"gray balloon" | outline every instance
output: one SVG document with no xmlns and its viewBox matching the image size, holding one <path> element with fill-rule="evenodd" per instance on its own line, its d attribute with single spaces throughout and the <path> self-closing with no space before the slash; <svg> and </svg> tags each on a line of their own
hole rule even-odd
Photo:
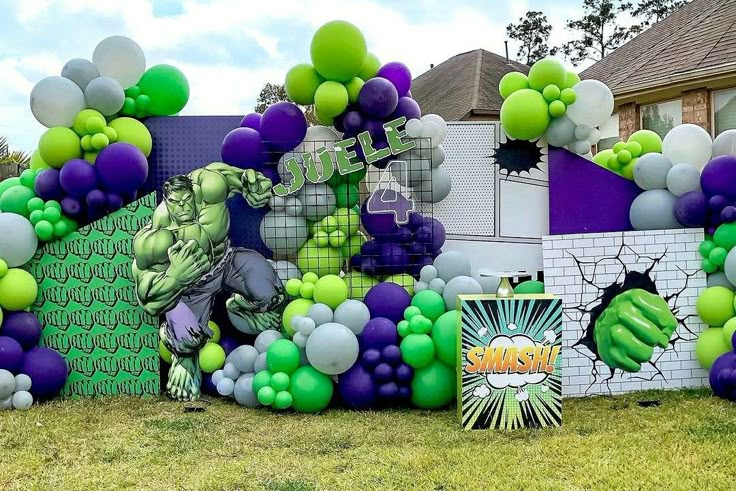
<svg viewBox="0 0 736 491">
<path fill-rule="evenodd" d="M 666 179 L 667 189 L 674 195 L 680 197 L 688 192 L 701 190 L 700 181 L 700 173 L 697 168 L 690 164 L 682 163 L 672 167 L 667 174 Z"/>
<path fill-rule="evenodd" d="M 427 265 L 422 267 L 420 271 L 420 280 L 427 283 L 438 277 L 438 273 L 436 269 L 433 265 Z"/>
<path fill-rule="evenodd" d="M 465 295 L 482 294 L 483 290 L 480 284 L 470 276 L 458 276 L 449 281 L 446 285 L 443 292 L 443 298 L 445 302 L 447 310 L 455 310 L 457 307 L 457 299 L 458 295 Z"/>
<path fill-rule="evenodd" d="M 225 397 L 229 396 L 233 394 L 235 381 L 229 378 L 224 378 L 218 382 L 216 386 L 217 391 L 220 395 Z"/>
<path fill-rule="evenodd" d="M 713 143 L 713 158 L 725 155 L 736 155 L 736 129 L 730 129 L 732 130 L 727 130 L 719 134 L 715 139 Z"/>
<path fill-rule="evenodd" d="M 655 189 L 646 191 L 639 195 L 633 202 L 630 208 L 629 216 L 632 227 L 636 230 L 647 230 L 670 229 L 682 228 L 675 216 L 674 207 L 677 198 L 667 190 L 661 189 Z"/>
<path fill-rule="evenodd" d="M 450 175 L 444 167 L 440 167 L 432 169 L 431 180 L 423 181 L 419 186 L 415 188 L 415 196 L 421 201 L 425 203 L 438 203 L 447 197 L 451 190 L 452 184 Z"/>
<path fill-rule="evenodd" d="M 261 405 L 260 404 L 257 398 L 257 394 L 253 391 L 252 384 L 254 373 L 245 373 L 236 382 L 234 386 L 234 396 L 238 404 L 251 408 L 255 408 Z"/>
<path fill-rule="evenodd" d="M 556 118 L 551 121 L 545 134 L 545 137 L 549 145 L 557 147 L 564 147 L 571 143 L 575 140 L 575 136 L 576 124 L 566 115 L 559 118 Z"/>
<path fill-rule="evenodd" d="M 24 374 L 19 374 L 15 376 L 15 391 L 29 391 L 32 385 L 32 380 L 28 375 Z"/>
<path fill-rule="evenodd" d="M 266 246 L 278 257 L 283 257 L 295 254 L 307 240 L 309 235 L 309 229 L 305 218 L 300 216 L 293 216 L 288 214 L 284 211 L 275 211 L 271 210 L 263 218 L 260 224 L 260 236 Z"/>
<path fill-rule="evenodd" d="M 11 396 L 15 390 L 16 384 L 15 378 L 11 372 L 4 369 L 0 369 L 0 399 L 4 399 Z"/>
<path fill-rule="evenodd" d="M 486 270 L 478 270 L 470 276 L 479 283 L 482 288 L 484 294 L 495 294 L 500 284 L 500 278 L 492 275 Z"/>
<path fill-rule="evenodd" d="M 307 317 L 311 318 L 315 323 L 316 326 L 332 322 L 334 317 L 334 314 L 331 308 L 325 304 L 317 303 L 312 305 L 307 312 Z"/>
<path fill-rule="evenodd" d="M 120 84 L 115 80 L 109 77 L 99 77 L 89 82 L 89 83 L 84 91 L 85 95 L 85 100 L 89 108 L 94 109 L 106 116 L 110 116 L 116 114 L 123 106 L 125 99 L 124 91 Z"/>
<path fill-rule="evenodd" d="M 283 339 L 283 335 L 279 331 L 273 330 L 267 330 L 259 334 L 255 339 L 254 346 L 259 353 L 265 353 L 270 345 L 275 341 L 279 339 Z"/>
<path fill-rule="evenodd" d="M 572 145 L 572 149 L 576 154 L 581 155 L 585 155 L 591 152 L 591 144 L 586 140 L 576 140 Z"/>
<path fill-rule="evenodd" d="M 301 202 L 303 206 L 303 214 L 305 218 L 311 221 L 318 221 L 334 212 L 336 205 L 336 198 L 334 193 L 328 185 L 323 184 L 307 184 L 298 192 L 297 197 Z"/>
<path fill-rule="evenodd" d="M 298 267 L 294 264 L 288 261 L 284 260 L 280 260 L 278 261 L 272 262 L 272 265 L 277 274 L 285 287 L 286 282 L 290 279 L 301 279 L 302 275 Z"/>
<path fill-rule="evenodd" d="M 67 62 L 62 69 L 61 76 L 70 80 L 77 84 L 82 91 L 84 91 L 90 82 L 101 76 L 96 66 L 89 60 L 79 58 L 75 58 Z"/>
<path fill-rule="evenodd" d="M 724 264 L 723 270 L 728 281 L 732 284 L 736 285 L 736 248 L 734 248 L 729 251 L 726 260 Z"/>
<path fill-rule="evenodd" d="M 338 375 L 347 371 L 357 360 L 359 352 L 359 347 L 356 335 L 348 327 L 333 322 L 321 325 L 309 336 L 306 348 L 306 356 L 309 363 L 317 370 L 328 375 Z"/>
<path fill-rule="evenodd" d="M 254 371 L 253 367 L 256 359 L 259 355 L 258 351 L 253 346 L 247 345 L 241 345 L 229 354 L 226 359 L 226 369 L 228 364 L 232 364 L 240 372 L 248 373 Z"/>
<path fill-rule="evenodd" d="M 592 131 L 592 127 L 585 125 L 577 125 L 574 132 L 575 139 L 580 140 L 587 140 L 590 135 Z"/>
<path fill-rule="evenodd" d="M 391 165 L 391 173 L 400 185 L 406 187 L 419 187 L 424 183 L 432 179 L 432 166 L 430 160 L 424 159 L 411 159 L 413 160 L 397 161 Z"/>
<path fill-rule="evenodd" d="M 736 291 L 736 287 L 729 281 L 725 273 L 726 272 L 717 272 L 707 276 L 707 286 L 708 288 L 716 286 L 720 286 L 725 287 L 733 291 Z"/>
<path fill-rule="evenodd" d="M 364 303 L 357 300 L 346 300 L 338 306 L 334 312 L 334 322 L 344 325 L 357 335 L 361 334 L 366 324 L 370 319 L 370 313 L 367 306 Z"/>
<path fill-rule="evenodd" d="M 227 377 L 225 377 L 224 369 L 220 369 L 213 372 L 211 379 L 212 384 L 216 387 L 220 380 Z"/>
<path fill-rule="evenodd" d="M 230 379 L 234 381 L 241 375 L 240 370 L 238 370 L 236 366 L 232 363 L 226 363 L 223 369 L 224 378 Z M 219 386 L 219 381 L 218 384 Z"/>
<path fill-rule="evenodd" d="M 440 278 L 436 278 L 432 280 L 431 280 L 428 285 L 428 289 L 436 292 L 437 293 L 442 294 L 446 285 L 446 283 Z"/>
<path fill-rule="evenodd" d="M 259 372 L 267 369 L 266 356 L 266 352 L 264 352 L 259 354 L 254 363 L 254 372 L 258 373 Z"/>
<path fill-rule="evenodd" d="M 33 402 L 33 398 L 30 392 L 24 391 L 14 392 L 12 399 L 12 404 L 14 409 L 19 410 L 27 410 L 32 406 Z"/>
<path fill-rule="evenodd" d="M 437 275 L 446 283 L 458 276 L 470 276 L 471 272 L 471 267 L 469 259 L 461 253 L 456 251 L 446 251 L 437 256 L 433 264 L 437 271 Z"/>
<path fill-rule="evenodd" d="M 446 154 L 444 149 L 442 145 L 440 145 L 432 149 L 431 164 L 433 168 L 438 167 L 443 164 L 446 158 Z"/>
<path fill-rule="evenodd" d="M 648 153 L 639 158 L 634 168 L 633 174 L 635 183 L 642 189 L 647 190 L 667 188 L 667 174 L 672 168 L 672 163 L 668 158 L 659 153 Z"/>
<path fill-rule="evenodd" d="M 12 399 L 12 395 L 5 398 L 0 399 L 0 411 L 3 410 L 9 410 L 13 409 Z"/>
</svg>

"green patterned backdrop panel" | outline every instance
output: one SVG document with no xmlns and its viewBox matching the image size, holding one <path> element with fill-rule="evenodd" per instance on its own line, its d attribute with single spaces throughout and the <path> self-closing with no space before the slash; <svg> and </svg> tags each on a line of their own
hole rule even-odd
<svg viewBox="0 0 736 491">
<path fill-rule="evenodd" d="M 157 395 L 159 391 L 159 376 L 158 333 L 156 319 L 145 313 L 138 304 L 131 272 L 133 239 L 137 231 L 149 222 L 156 204 L 155 194 L 149 194 L 124 208 L 40 249 L 28 269 L 39 282 L 39 294 L 33 309 L 44 327 L 42 343 L 58 351 L 66 360 L 69 370 L 69 378 L 61 395 L 68 397 L 107 395 Z"/>
</svg>

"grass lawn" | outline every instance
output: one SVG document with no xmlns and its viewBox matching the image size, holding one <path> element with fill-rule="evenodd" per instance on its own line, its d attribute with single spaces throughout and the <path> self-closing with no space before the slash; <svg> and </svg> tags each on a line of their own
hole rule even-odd
<svg viewBox="0 0 736 491">
<path fill-rule="evenodd" d="M 710 489 L 734 489 L 736 474 L 736 405 L 711 397 L 709 389 L 691 391 L 638 393 L 614 398 L 602 397 L 564 401 L 562 429 L 508 432 L 465 432 L 458 428 L 455 411 L 431 412 L 414 410 L 367 413 L 331 410 L 322 415 L 306 416 L 245 409 L 227 401 L 215 400 L 205 413 L 184 413 L 181 405 L 162 399 L 107 398 L 49 403 L 28 411 L 0 412 L 0 490 L 55 489 L 216 489 L 313 490 L 413 489 L 430 490 L 469 489 L 538 490 L 571 489 Z M 660 407 L 638 407 L 638 399 L 661 399 Z"/>
</svg>

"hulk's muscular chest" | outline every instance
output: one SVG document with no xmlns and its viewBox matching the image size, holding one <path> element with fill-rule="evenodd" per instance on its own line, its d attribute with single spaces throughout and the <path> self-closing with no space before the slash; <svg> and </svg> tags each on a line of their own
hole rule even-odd
<svg viewBox="0 0 736 491">
<path fill-rule="evenodd" d="M 166 228 L 171 231 L 176 240 L 180 240 L 186 242 L 193 240 L 197 241 L 205 252 L 209 252 L 213 249 L 218 249 L 217 246 L 221 245 L 227 236 L 229 228 L 229 213 L 224 202 L 216 204 L 208 204 L 201 207 L 196 222 L 188 224 L 171 224 Z"/>
</svg>

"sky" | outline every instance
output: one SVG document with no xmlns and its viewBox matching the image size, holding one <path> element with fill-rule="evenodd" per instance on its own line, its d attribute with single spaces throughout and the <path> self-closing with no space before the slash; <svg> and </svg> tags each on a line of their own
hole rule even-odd
<svg viewBox="0 0 736 491">
<path fill-rule="evenodd" d="M 409 3 L 390 0 L 169 0 L 82 1 L 76 0 L 0 0 L 2 19 L 0 30 L 0 135 L 7 136 L 12 149 L 32 151 L 45 128 L 34 119 L 29 106 L 29 96 L 34 84 L 46 76 L 58 75 L 66 61 L 73 58 L 91 58 L 95 45 L 108 36 L 123 35 L 135 40 L 144 50 L 148 66 L 163 63 L 175 65 L 184 72 L 190 82 L 191 98 L 181 115 L 230 115 L 251 112 L 261 88 L 268 82 L 282 83 L 288 69 L 295 64 L 309 61 L 309 44 L 314 30 L 330 20 L 341 19 L 355 23 L 365 35 L 369 49 L 383 61 L 402 61 L 416 76 L 456 54 L 480 48 L 504 55 L 505 26 L 521 17 L 529 10 L 541 10 L 547 15 L 553 28 L 550 44 L 555 45 L 571 39 L 572 34 L 564 28 L 565 20 L 579 15 L 581 0 L 465 0 L 458 2 L 443 0 L 413 0 Z M 513 58 L 518 47 L 511 41 L 510 51 Z"/>
</svg>

